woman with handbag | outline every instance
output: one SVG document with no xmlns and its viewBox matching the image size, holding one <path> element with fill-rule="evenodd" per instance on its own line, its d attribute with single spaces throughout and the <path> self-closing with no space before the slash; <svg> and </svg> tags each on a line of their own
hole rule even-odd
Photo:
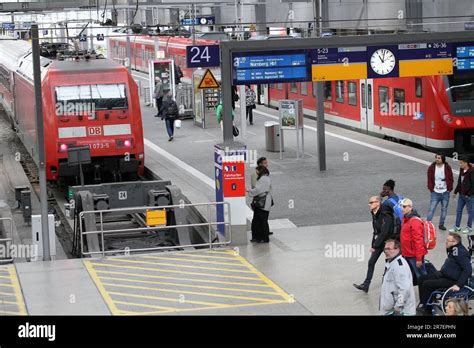
<svg viewBox="0 0 474 348">
<path fill-rule="evenodd" d="M 253 125 L 253 111 L 256 107 L 255 103 L 256 99 L 256 95 L 250 85 L 246 85 L 246 116 L 248 120 L 249 118 L 250 125 Z"/>
<path fill-rule="evenodd" d="M 268 169 L 261 165 L 256 168 L 257 180 L 255 188 L 247 190 L 252 199 L 251 206 L 254 212 L 251 226 L 252 234 L 251 242 L 265 243 L 269 243 L 269 228 L 268 221 L 270 209 L 273 204 L 271 182 Z"/>
</svg>

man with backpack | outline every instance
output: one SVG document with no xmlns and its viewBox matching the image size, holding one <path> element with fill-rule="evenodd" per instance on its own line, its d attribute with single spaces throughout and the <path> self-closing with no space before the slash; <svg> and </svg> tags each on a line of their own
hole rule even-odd
<svg viewBox="0 0 474 348">
<path fill-rule="evenodd" d="M 455 292 L 459 291 L 464 286 L 467 284 L 468 278 L 472 275 L 471 257 L 467 249 L 462 244 L 462 238 L 458 233 L 449 232 L 446 241 L 447 258 L 440 270 L 433 273 L 421 276 L 418 281 L 419 289 L 420 305 L 417 311 L 421 311 L 424 314 L 430 314 L 430 310 L 426 305 L 432 292 L 441 288 L 451 288 Z"/>
<path fill-rule="evenodd" d="M 461 232 L 468 234 L 472 234 L 472 222 L 474 218 L 474 167 L 470 165 L 469 157 L 463 155 L 459 157 L 460 170 L 457 185 L 454 191 L 454 197 L 459 193 L 456 211 L 456 219 L 455 226 L 448 231 L 451 232 Z M 465 206 L 466 207 L 468 218 L 466 228 L 462 229 L 461 228 L 462 213 Z"/>
<path fill-rule="evenodd" d="M 414 279 L 418 280 L 423 275 L 427 273 L 425 266 L 424 257 L 427 253 L 427 249 L 425 243 L 425 231 L 424 222 L 413 207 L 413 202 L 409 199 L 405 198 L 401 203 L 404 216 L 400 237 L 402 255 L 408 263 L 414 275 Z"/>
<path fill-rule="evenodd" d="M 169 136 L 169 141 L 173 141 L 174 131 L 174 121 L 178 118 L 179 114 L 179 110 L 177 104 L 173 99 L 173 96 L 171 92 L 169 92 L 166 97 L 166 100 L 162 104 L 161 113 L 162 119 L 164 119 L 166 124 L 167 132 Z"/>
<path fill-rule="evenodd" d="M 371 212 L 372 218 L 373 234 L 370 251 L 371 255 L 368 264 L 368 268 L 366 277 L 363 283 L 359 284 L 353 284 L 354 287 L 367 293 L 374 273 L 375 265 L 380 256 L 383 252 L 384 246 L 386 241 L 393 238 L 394 233 L 393 228 L 393 213 L 391 208 L 387 206 L 381 206 L 380 197 L 374 196 L 369 199 L 368 205 Z"/>
</svg>

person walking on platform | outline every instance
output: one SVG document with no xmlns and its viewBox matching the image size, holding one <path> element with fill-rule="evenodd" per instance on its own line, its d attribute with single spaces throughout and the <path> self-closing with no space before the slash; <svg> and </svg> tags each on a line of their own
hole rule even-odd
<svg viewBox="0 0 474 348">
<path fill-rule="evenodd" d="M 249 119 L 250 125 L 253 125 L 253 111 L 256 107 L 255 103 L 256 97 L 256 95 L 250 85 L 246 85 L 246 118 Z"/>
<path fill-rule="evenodd" d="M 251 207 L 252 207 L 254 213 L 251 225 L 252 237 L 251 242 L 265 243 L 269 243 L 269 228 L 268 221 L 269 213 L 273 204 L 271 182 L 268 169 L 261 165 L 256 168 L 257 178 L 257 182 L 255 188 L 247 190 L 252 199 Z"/>
<path fill-rule="evenodd" d="M 424 243 L 424 226 L 410 199 L 405 198 L 402 202 L 402 208 L 404 216 L 403 224 L 401 229 L 400 238 L 402 254 L 410 266 L 412 270 L 415 279 L 418 280 L 423 275 L 427 273 L 426 271 L 424 258 L 427 253 L 427 250 Z"/>
<path fill-rule="evenodd" d="M 169 136 L 169 141 L 173 141 L 174 131 L 174 122 L 179 116 L 179 110 L 177 104 L 173 99 L 173 95 L 170 91 L 166 96 L 166 100 L 162 104 L 161 113 L 162 119 L 165 120 L 167 132 Z"/>
<path fill-rule="evenodd" d="M 447 229 L 444 225 L 447 213 L 450 193 L 453 189 L 453 172 L 450 166 L 446 161 L 446 157 L 442 154 L 438 153 L 435 157 L 435 161 L 430 165 L 427 171 L 427 181 L 428 189 L 431 193 L 429 212 L 427 216 L 427 221 L 432 221 L 436 208 L 441 201 L 441 211 L 439 225 L 439 229 L 444 231 Z"/>
<path fill-rule="evenodd" d="M 155 116 L 155 117 L 159 117 L 160 116 L 163 98 L 164 95 L 163 84 L 160 78 L 158 77 L 156 77 L 155 81 L 154 94 L 155 102 L 156 100 L 157 113 Z"/>
<path fill-rule="evenodd" d="M 383 187 L 381 193 L 381 197 L 387 197 L 387 198 L 383 203 L 384 206 L 389 206 L 393 209 L 395 205 L 399 202 L 399 196 L 394 192 L 395 182 L 394 180 L 390 179 L 383 184 Z"/>
<path fill-rule="evenodd" d="M 374 196 L 369 199 L 369 208 L 371 211 L 372 218 L 373 234 L 370 251 L 371 255 L 368 264 L 368 269 L 366 277 L 363 283 L 359 284 L 353 284 L 354 287 L 367 293 L 374 273 L 375 265 L 381 254 L 382 254 L 385 243 L 388 239 L 393 238 L 393 214 L 391 209 L 387 206 L 381 206 L 380 198 L 378 196 Z"/>
<path fill-rule="evenodd" d="M 457 203 L 455 226 L 448 231 L 453 232 L 461 232 L 471 234 L 472 232 L 472 223 L 474 216 L 474 167 L 469 162 L 469 158 L 466 156 L 460 156 L 459 159 L 460 169 L 460 173 L 458 178 L 457 185 L 454 191 L 454 198 L 459 192 L 459 197 Z M 468 214 L 468 219 L 466 228 L 462 229 L 461 228 L 462 213 L 465 206 Z"/>
<path fill-rule="evenodd" d="M 411 271 L 409 265 L 400 253 L 400 242 L 390 239 L 385 242 L 384 251 L 386 257 L 385 270 L 382 283 L 380 301 L 380 306 L 379 310 L 382 315 L 416 315 L 416 302 Z"/>
<path fill-rule="evenodd" d="M 446 240 L 446 246 L 447 258 L 439 271 L 421 276 L 418 281 L 419 289 L 420 305 L 417 310 L 424 313 L 422 314 L 430 314 L 432 309 L 427 307 L 427 303 L 432 292 L 437 289 L 451 287 L 454 292 L 458 291 L 467 284 L 468 280 L 472 273 L 471 258 L 469 252 L 462 244 L 462 239 L 460 235 L 450 231 Z"/>
</svg>

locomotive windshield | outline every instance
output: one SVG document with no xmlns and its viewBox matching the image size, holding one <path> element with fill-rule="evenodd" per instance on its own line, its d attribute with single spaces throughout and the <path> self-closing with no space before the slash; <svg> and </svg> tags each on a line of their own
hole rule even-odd
<svg viewBox="0 0 474 348">
<path fill-rule="evenodd" d="M 63 104 L 81 105 L 85 103 L 92 105 L 93 109 L 97 110 L 118 109 L 123 109 L 128 107 L 126 95 L 125 84 L 97 84 L 95 85 L 61 86 L 59 87 L 55 87 L 56 99 L 57 103 Z"/>
<path fill-rule="evenodd" d="M 448 78 L 449 85 L 446 90 L 448 94 L 451 103 L 451 107 L 453 115 L 464 116 L 474 116 L 474 75 L 463 76 L 449 75 Z"/>
</svg>

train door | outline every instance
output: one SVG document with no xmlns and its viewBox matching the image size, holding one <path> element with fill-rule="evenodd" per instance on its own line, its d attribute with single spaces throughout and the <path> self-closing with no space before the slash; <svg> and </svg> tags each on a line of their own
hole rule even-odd
<svg viewBox="0 0 474 348">
<path fill-rule="evenodd" d="M 368 132 L 373 130 L 374 122 L 374 108 L 373 103 L 374 99 L 373 92 L 373 79 L 364 79 L 360 81 L 360 92 L 361 100 L 360 104 L 361 108 L 360 113 L 360 126 L 362 130 Z"/>
</svg>

